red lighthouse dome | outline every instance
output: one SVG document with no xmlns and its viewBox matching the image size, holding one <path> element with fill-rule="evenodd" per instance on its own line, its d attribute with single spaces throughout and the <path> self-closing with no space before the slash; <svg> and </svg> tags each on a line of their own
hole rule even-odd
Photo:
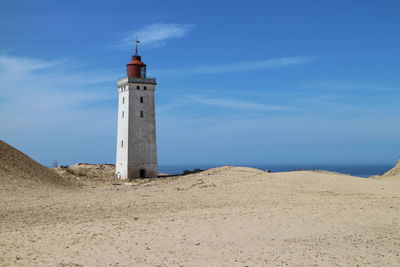
<svg viewBox="0 0 400 267">
<path fill-rule="evenodd" d="M 138 55 L 138 50 L 137 43 L 139 43 L 139 41 L 136 41 L 136 53 L 134 56 L 133 55 L 131 60 L 127 65 L 127 76 L 130 78 L 146 78 L 146 64 L 144 64 L 141 60 L 141 56 Z"/>
</svg>

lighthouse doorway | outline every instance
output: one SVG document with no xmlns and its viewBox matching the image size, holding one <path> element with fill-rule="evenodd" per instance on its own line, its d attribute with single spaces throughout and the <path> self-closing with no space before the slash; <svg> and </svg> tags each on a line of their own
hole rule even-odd
<svg viewBox="0 0 400 267">
<path fill-rule="evenodd" d="M 146 170 L 144 169 L 140 169 L 140 172 L 139 177 L 142 178 L 146 178 Z"/>
</svg>

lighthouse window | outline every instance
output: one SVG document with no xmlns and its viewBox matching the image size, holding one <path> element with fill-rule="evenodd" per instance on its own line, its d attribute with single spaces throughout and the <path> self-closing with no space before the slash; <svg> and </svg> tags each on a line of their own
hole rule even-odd
<svg viewBox="0 0 400 267">
<path fill-rule="evenodd" d="M 123 96 L 122 103 L 123 105 L 124 103 L 124 98 Z"/>
<path fill-rule="evenodd" d="M 144 90 L 147 90 L 147 86 L 144 86 Z"/>
<path fill-rule="evenodd" d="M 143 97 L 140 97 L 140 103 L 143 103 Z"/>
<path fill-rule="evenodd" d="M 123 140 L 121 140 L 121 147 L 123 147 Z"/>
<path fill-rule="evenodd" d="M 124 111 L 122 111 L 122 118 L 124 118 Z"/>
<path fill-rule="evenodd" d="M 140 86 L 137 86 L 137 90 L 140 90 Z"/>
<path fill-rule="evenodd" d="M 146 67 L 144 66 L 140 68 L 140 77 L 142 78 L 146 78 Z"/>
<path fill-rule="evenodd" d="M 140 111 L 140 117 L 143 118 L 143 111 Z"/>
</svg>

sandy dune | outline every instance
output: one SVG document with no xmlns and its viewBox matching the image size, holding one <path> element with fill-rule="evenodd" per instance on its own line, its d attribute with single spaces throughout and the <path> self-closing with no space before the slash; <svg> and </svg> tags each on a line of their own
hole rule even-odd
<svg viewBox="0 0 400 267">
<path fill-rule="evenodd" d="M 51 170 L 41 165 L 20 151 L 0 140 L 0 195 L 4 197 L 9 195 L 14 196 L 19 196 L 24 194 L 29 191 L 39 193 L 37 192 L 49 190 L 52 191 L 60 189 L 60 190 L 71 189 L 75 188 L 76 181 L 72 182 L 67 179 L 65 179 Z"/>
<path fill-rule="evenodd" d="M 397 163 L 392 169 L 380 176 L 376 176 L 373 178 L 379 178 L 394 177 L 396 180 L 396 177 L 400 177 L 400 160 L 398 160 Z"/>
<path fill-rule="evenodd" d="M 400 179 L 368 179 L 324 172 L 305 171 L 282 173 L 267 173 L 256 169 L 227 166 L 185 176 L 132 182 L 128 184 L 112 185 L 115 181 L 108 180 L 94 184 L 83 181 L 84 185 L 73 190 L 61 189 L 45 191 L 27 190 L 23 193 L 3 195 L 0 200 L 0 265 L 53 266 L 273 266 L 341 266 L 345 265 L 400 266 Z"/>
</svg>

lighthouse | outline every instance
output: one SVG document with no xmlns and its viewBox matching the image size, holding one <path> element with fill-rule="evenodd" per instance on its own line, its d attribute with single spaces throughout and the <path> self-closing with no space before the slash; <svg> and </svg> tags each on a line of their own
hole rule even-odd
<svg viewBox="0 0 400 267">
<path fill-rule="evenodd" d="M 131 60 L 127 65 L 127 77 L 121 79 L 117 81 L 118 93 L 118 113 L 117 136 L 116 163 L 116 177 L 123 179 L 146 178 L 157 177 L 157 160 L 156 135 L 154 94 L 156 85 L 156 79 L 146 77 L 146 67 L 138 53 L 138 45 L 139 41 L 136 41 L 136 51 Z"/>
</svg>

